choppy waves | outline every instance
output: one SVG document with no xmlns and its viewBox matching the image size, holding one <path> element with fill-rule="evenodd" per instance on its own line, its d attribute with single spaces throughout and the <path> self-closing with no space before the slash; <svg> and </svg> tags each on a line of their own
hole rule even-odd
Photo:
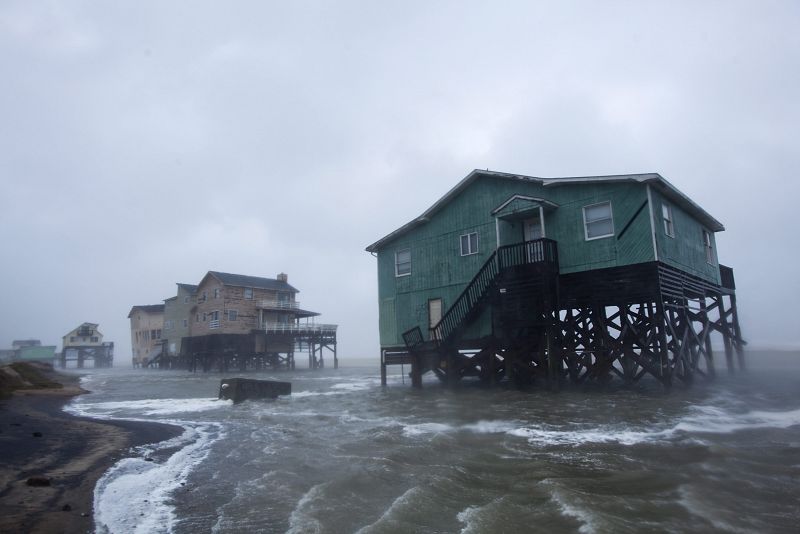
<svg viewBox="0 0 800 534">
<path fill-rule="evenodd" d="M 592 424 L 588 423 L 558 424 L 532 424 L 518 421 L 486 420 L 460 425 L 432 422 L 416 423 L 403 425 L 402 432 L 405 437 L 415 437 L 433 434 L 468 432 L 483 434 L 505 434 L 527 439 L 530 443 L 543 446 L 556 445 L 579 445 L 591 443 L 615 443 L 623 445 L 664 442 L 679 439 L 701 438 L 705 434 L 723 434 L 768 428 L 784 429 L 800 424 L 800 409 L 785 411 L 750 411 L 742 413 L 733 413 L 714 405 L 703 405 L 690 408 L 690 413 L 674 421 L 642 427 L 625 424 Z"/>
</svg>

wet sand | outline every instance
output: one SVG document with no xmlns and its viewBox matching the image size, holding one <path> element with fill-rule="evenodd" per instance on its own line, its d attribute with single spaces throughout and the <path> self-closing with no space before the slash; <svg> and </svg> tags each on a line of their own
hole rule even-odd
<svg viewBox="0 0 800 534">
<path fill-rule="evenodd" d="M 86 393 L 78 387 L 78 376 L 54 373 L 49 376 L 65 386 L 59 389 L 32 389 L 16 391 L 11 398 L 0 400 L 0 533 L 23 532 L 47 533 L 66 532 L 90 532 L 94 530 L 92 509 L 94 488 L 97 481 L 118 459 L 132 454 L 131 447 L 165 440 L 181 434 L 182 428 L 164 424 L 123 421 L 101 421 L 69 415 L 61 409 L 75 395 Z M 42 480 L 45 485 L 28 485 L 32 477 Z"/>
</svg>

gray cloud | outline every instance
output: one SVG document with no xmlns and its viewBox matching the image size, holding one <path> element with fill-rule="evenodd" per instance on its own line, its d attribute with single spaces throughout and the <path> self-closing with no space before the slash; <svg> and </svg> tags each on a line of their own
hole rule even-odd
<svg viewBox="0 0 800 534">
<path fill-rule="evenodd" d="M 196 283 L 208 269 L 267 276 L 287 271 L 304 305 L 323 313 L 323 320 L 340 323 L 340 352 L 345 356 L 378 356 L 375 261 L 362 248 L 422 212 L 474 167 L 545 176 L 658 171 L 727 225 L 718 239 L 721 262 L 735 267 L 745 336 L 757 344 L 799 345 L 795 318 L 770 311 L 791 309 L 800 292 L 795 274 L 795 203 L 799 195 L 796 129 L 800 121 L 799 6 L 793 2 L 650 2 L 476 3 L 264 2 L 112 3 L 5 2 L 0 9 L 0 67 L 7 74 L 0 89 L 1 273 L 8 283 L 0 325 L 0 347 L 25 336 L 51 343 L 82 321 L 99 322 L 107 337 L 118 342 L 118 359 L 127 360 L 129 340 L 127 312 L 132 304 L 156 303 L 174 294 L 175 282 Z"/>
</svg>

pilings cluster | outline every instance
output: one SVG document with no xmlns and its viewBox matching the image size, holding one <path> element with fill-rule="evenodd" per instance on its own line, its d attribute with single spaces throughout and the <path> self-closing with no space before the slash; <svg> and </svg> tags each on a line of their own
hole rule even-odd
<svg viewBox="0 0 800 534">
<path fill-rule="evenodd" d="M 438 341 L 433 331 L 427 341 L 418 327 L 404 333 L 405 347 L 383 348 L 381 361 L 382 383 L 386 384 L 387 366 L 405 364 L 411 366 L 411 381 L 415 387 L 421 386 L 423 373 L 432 372 L 445 383 L 452 384 L 466 377 L 474 376 L 487 383 L 506 381 L 522 386 L 541 383 L 553 388 L 564 382 L 579 384 L 617 379 L 632 385 L 649 374 L 669 389 L 676 381 L 691 383 L 697 378 L 714 379 L 716 368 L 714 345 L 721 341 L 728 372 L 745 369 L 744 344 L 740 330 L 732 268 L 720 266 L 721 284 L 717 285 L 659 262 L 641 264 L 561 275 L 534 265 L 525 265 L 500 273 L 449 336 Z M 491 335 L 476 339 L 462 339 L 467 326 L 487 309 L 491 314 Z"/>
</svg>

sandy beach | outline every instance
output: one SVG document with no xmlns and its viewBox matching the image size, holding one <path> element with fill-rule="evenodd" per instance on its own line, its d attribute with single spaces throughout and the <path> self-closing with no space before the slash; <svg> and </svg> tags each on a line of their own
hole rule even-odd
<svg viewBox="0 0 800 534">
<path fill-rule="evenodd" d="M 57 373 L 41 367 L 42 374 L 54 383 L 44 387 L 16 388 L 11 397 L 0 400 L 0 533 L 13 532 L 59 533 L 90 532 L 94 530 L 93 511 L 93 491 L 99 477 L 120 458 L 130 454 L 131 447 L 165 440 L 180 434 L 182 429 L 166 424 L 116 421 L 101 421 L 72 416 L 61 409 L 75 395 L 90 393 L 80 389 L 78 375 Z"/>
</svg>

